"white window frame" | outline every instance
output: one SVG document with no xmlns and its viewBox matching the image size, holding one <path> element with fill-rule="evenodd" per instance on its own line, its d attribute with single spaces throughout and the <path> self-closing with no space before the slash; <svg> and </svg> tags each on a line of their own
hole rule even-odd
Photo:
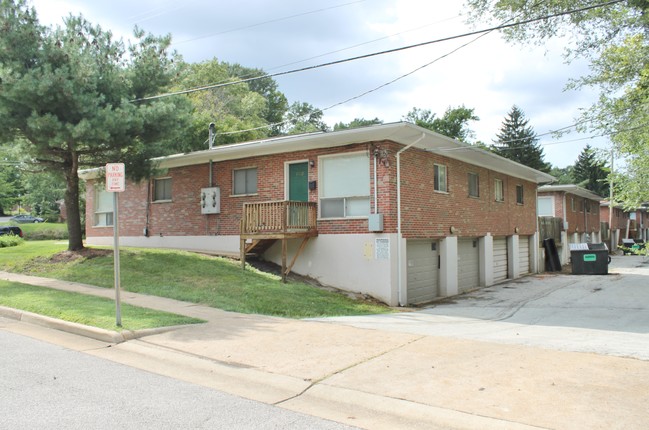
<svg viewBox="0 0 649 430">
<path fill-rule="evenodd" d="M 113 227 L 114 220 L 113 193 L 109 192 L 102 188 L 97 187 L 95 188 L 94 211 L 93 227 Z"/>
<path fill-rule="evenodd" d="M 539 196 L 537 199 L 537 215 L 540 216 L 549 216 L 554 217 L 555 215 L 555 205 L 554 198 L 551 196 Z M 549 214 L 543 213 L 542 214 L 540 210 L 541 206 L 540 202 L 543 201 L 548 201 L 550 202 L 549 209 L 550 207 L 550 212 Z"/>
<path fill-rule="evenodd" d="M 370 213 L 370 196 L 371 192 L 370 171 L 370 157 L 367 151 L 361 152 L 352 152 L 318 157 L 318 180 L 319 184 L 318 201 L 319 219 L 338 219 L 361 218 L 367 218 Z M 333 190 L 327 189 L 332 187 L 326 179 L 328 161 L 339 159 L 358 158 L 362 157 L 367 163 L 363 167 L 366 178 L 362 179 L 367 182 L 362 184 L 359 188 L 363 188 L 363 192 L 347 192 L 337 189 Z M 327 204 L 337 204 L 342 211 L 339 214 L 329 215 L 325 213 Z M 362 212 L 356 212 L 360 209 Z"/>
<path fill-rule="evenodd" d="M 494 197 L 496 202 L 504 202 L 505 200 L 504 187 L 504 181 L 501 179 L 496 178 L 494 181 Z"/>
<path fill-rule="evenodd" d="M 158 202 L 168 202 L 172 201 L 172 177 L 162 177 L 160 178 L 154 178 L 153 182 L 153 186 L 152 201 L 157 203 Z M 163 181 L 168 184 L 168 196 L 166 194 L 162 197 L 167 197 L 169 198 L 164 198 L 158 199 L 157 196 L 158 183 L 162 183 Z"/>
<path fill-rule="evenodd" d="M 233 169 L 232 174 L 232 196 L 251 196 L 258 195 L 258 169 L 255 165 L 250 167 L 248 167 Z M 245 183 L 244 188 L 245 188 L 243 193 L 236 193 L 237 185 L 237 172 L 247 172 L 249 171 L 255 171 L 254 191 L 249 188 L 248 179 L 248 175 L 249 174 L 245 173 Z"/>
<path fill-rule="evenodd" d="M 442 193 L 448 193 L 448 169 L 446 165 L 440 164 L 435 163 L 433 172 L 434 180 L 434 191 Z"/>
<path fill-rule="evenodd" d="M 468 196 L 471 198 L 479 198 L 480 196 L 480 188 L 479 184 L 480 182 L 479 178 L 479 174 L 474 172 L 469 172 L 467 176 L 468 180 Z M 475 185 L 475 192 L 476 193 L 472 194 L 472 180 L 474 177 Z"/>
</svg>

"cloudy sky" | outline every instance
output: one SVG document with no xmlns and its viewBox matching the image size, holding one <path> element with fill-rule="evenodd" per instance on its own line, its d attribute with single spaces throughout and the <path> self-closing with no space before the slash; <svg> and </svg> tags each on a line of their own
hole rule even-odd
<svg viewBox="0 0 649 430">
<path fill-rule="evenodd" d="M 478 140 L 491 144 L 513 104 L 521 107 L 540 139 L 547 161 L 560 168 L 573 164 L 585 144 L 606 149 L 607 140 L 574 133 L 555 139 L 545 133 L 574 124 L 580 108 L 587 107 L 597 97 L 594 91 L 563 91 L 568 79 L 585 74 L 589 70 L 584 63 L 563 64 L 560 40 L 539 48 L 506 44 L 496 32 L 475 40 L 474 36 L 278 77 L 279 88 L 291 101 L 307 102 L 325 111 L 325 120 L 330 126 L 339 121 L 348 122 L 356 118 L 378 118 L 386 122 L 400 121 L 413 107 L 430 110 L 440 116 L 449 106 L 474 108 L 480 120 L 470 124 Z M 462 0 L 313 0 L 306 2 L 299 0 L 240 0 L 236 2 L 220 0 L 114 0 L 108 1 L 76 0 L 31 0 L 43 25 L 60 25 L 70 13 L 83 16 L 119 37 L 128 38 L 136 25 L 154 35 L 172 34 L 175 48 L 188 62 L 199 62 L 213 58 L 275 73 L 458 35 L 476 29 L 465 24 Z M 343 103 L 369 91 L 368 95 Z"/>
</svg>

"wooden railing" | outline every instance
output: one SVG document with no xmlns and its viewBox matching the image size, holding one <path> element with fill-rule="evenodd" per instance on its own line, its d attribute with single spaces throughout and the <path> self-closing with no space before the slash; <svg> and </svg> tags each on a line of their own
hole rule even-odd
<svg viewBox="0 0 649 430">
<path fill-rule="evenodd" d="M 241 234 L 287 233 L 309 231 L 316 229 L 317 210 L 316 203 L 310 202 L 286 201 L 274 201 L 270 202 L 250 203 L 244 203 L 243 208 L 243 214 L 241 224 Z"/>
</svg>

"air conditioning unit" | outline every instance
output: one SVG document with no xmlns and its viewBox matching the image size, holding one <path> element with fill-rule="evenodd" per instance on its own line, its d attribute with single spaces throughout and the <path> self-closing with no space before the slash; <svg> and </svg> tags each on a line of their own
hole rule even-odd
<svg viewBox="0 0 649 430">
<path fill-rule="evenodd" d="M 208 188 L 201 188 L 201 198 L 200 202 L 201 208 L 201 214 L 216 214 L 220 213 L 220 187 L 210 187 Z"/>
</svg>

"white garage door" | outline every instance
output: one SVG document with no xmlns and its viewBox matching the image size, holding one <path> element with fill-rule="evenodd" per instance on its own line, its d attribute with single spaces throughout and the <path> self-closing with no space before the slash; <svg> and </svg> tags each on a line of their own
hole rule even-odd
<svg viewBox="0 0 649 430">
<path fill-rule="evenodd" d="M 479 287 L 479 255 L 478 238 L 462 238 L 458 240 L 458 286 L 459 292 L 464 292 Z"/>
<path fill-rule="evenodd" d="M 530 274 L 530 264 L 529 241 L 529 236 L 519 236 L 519 267 L 520 275 Z"/>
<path fill-rule="evenodd" d="M 438 245 L 436 241 L 423 241 L 409 240 L 407 243 L 407 300 L 408 304 L 415 304 L 430 301 L 438 296 Z"/>
<path fill-rule="evenodd" d="M 493 270 L 494 278 L 494 282 L 499 282 L 507 279 L 508 272 L 507 243 L 507 239 L 504 237 L 500 238 L 493 238 L 493 260 L 494 266 Z"/>
</svg>

